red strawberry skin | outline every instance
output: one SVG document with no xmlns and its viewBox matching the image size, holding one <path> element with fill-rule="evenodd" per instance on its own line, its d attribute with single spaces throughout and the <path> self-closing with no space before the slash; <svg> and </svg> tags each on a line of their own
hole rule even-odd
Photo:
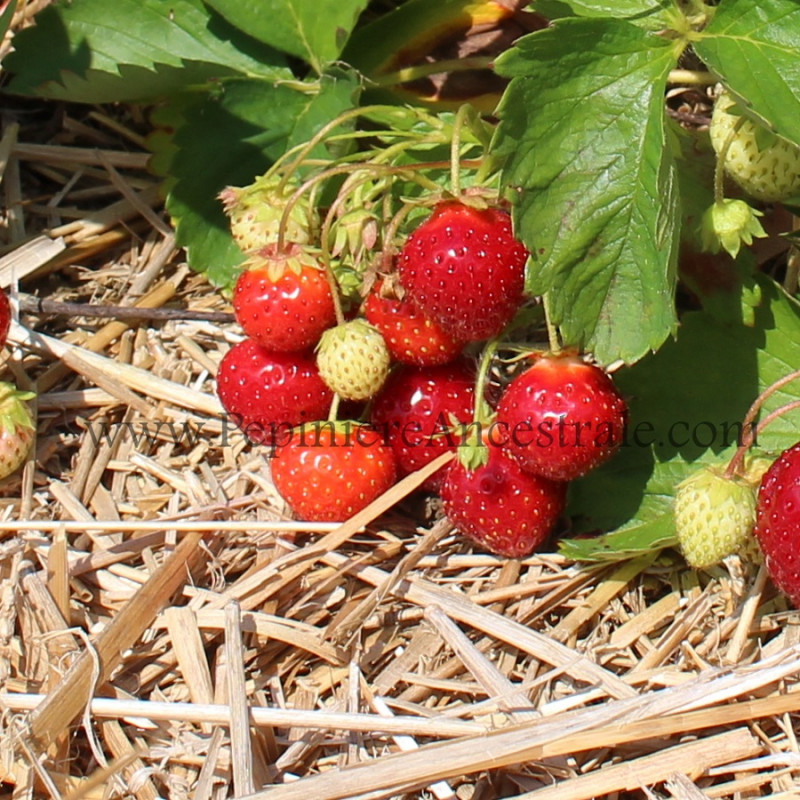
<svg viewBox="0 0 800 800">
<path fill-rule="evenodd" d="M 622 444 L 627 418 L 627 404 L 608 375 L 599 367 L 585 363 L 575 355 L 539 356 L 532 366 L 512 380 L 501 397 L 497 409 L 497 426 L 506 439 L 506 448 L 525 471 L 557 481 L 567 481 L 580 477 L 609 459 Z"/>
<path fill-rule="evenodd" d="M 230 349 L 221 360 L 217 376 L 217 394 L 225 410 L 252 442 L 267 444 L 275 444 L 286 438 L 292 428 L 305 422 L 326 418 L 334 395 L 320 378 L 313 355 L 308 353 L 277 353 L 269 351 L 251 339 L 245 339 Z"/>
<path fill-rule="evenodd" d="M 462 534 L 483 548 L 496 555 L 514 558 L 527 556 L 545 542 L 555 527 L 565 507 L 566 485 L 523 472 L 514 460 L 507 456 L 502 447 L 490 446 L 488 463 L 471 471 L 457 460 L 449 465 L 441 490 L 441 497 L 446 515 Z"/>
<path fill-rule="evenodd" d="M 526 248 L 513 237 L 510 215 L 498 208 L 478 209 L 457 201 L 446 201 L 436 206 L 430 217 L 411 234 L 399 255 L 398 268 L 401 282 L 411 299 L 433 320 L 446 329 L 450 335 L 468 341 L 487 339 L 497 335 L 513 317 L 523 300 L 525 266 L 528 255 Z"/>
<path fill-rule="evenodd" d="M 234 313 L 245 334 L 270 350 L 285 352 L 296 352 L 313 348 L 324 331 L 336 323 L 335 308 L 330 286 L 324 272 L 314 266 L 302 265 L 296 269 L 272 269 L 264 267 L 247 269 L 240 274 L 234 287 L 233 298 Z"/>
<path fill-rule="evenodd" d="M 382 335 L 393 358 L 400 363 L 418 366 L 434 366 L 449 363 L 459 355 L 463 348 L 463 342 L 455 339 L 439 325 L 431 320 L 421 309 L 406 298 L 400 299 L 384 294 L 379 282 L 368 295 L 364 305 L 364 316 Z"/>
<path fill-rule="evenodd" d="M 473 418 L 475 373 L 473 365 L 464 358 L 452 363 L 436 367 L 418 368 L 407 366 L 400 367 L 393 372 L 373 402 L 370 421 L 382 432 L 395 453 L 401 475 L 413 472 L 428 464 L 443 452 L 454 449 L 459 443 L 460 432 L 451 430 L 453 419 L 466 426 Z M 444 477 L 444 470 L 439 470 L 423 484 L 425 489 L 437 491 Z"/>
<path fill-rule="evenodd" d="M 765 558 L 766 568 L 773 582 L 789 599 L 795 608 L 800 608 L 800 442 L 781 454 L 764 475 L 759 488 L 755 534 Z"/>
<path fill-rule="evenodd" d="M 396 480 L 397 470 L 394 454 L 378 432 L 365 425 L 352 422 L 339 423 L 321 422 L 296 429 L 287 443 L 280 447 L 271 463 L 273 481 L 280 494 L 299 518 L 306 521 L 343 522 L 365 507 L 391 487 Z"/>
</svg>

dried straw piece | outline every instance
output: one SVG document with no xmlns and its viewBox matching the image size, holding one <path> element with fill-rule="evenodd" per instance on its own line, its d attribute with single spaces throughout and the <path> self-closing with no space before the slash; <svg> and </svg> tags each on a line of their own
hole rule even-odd
<svg viewBox="0 0 800 800">
<path fill-rule="evenodd" d="M 355 730 L 378 735 L 403 734 L 422 737 L 454 739 L 486 733 L 489 727 L 484 723 L 449 719 L 440 715 L 430 717 L 400 716 L 385 717 L 374 714 L 360 713 L 356 714 L 325 709 L 270 708 L 250 705 L 249 710 L 249 723 L 255 726 L 285 728 L 293 727 L 316 731 L 335 730 Z M 90 702 L 90 711 L 93 716 L 108 718 L 219 724 L 229 725 L 231 721 L 231 709 L 229 705 L 217 704 L 202 705 L 190 703 L 119 699 L 94 696 Z M 0 692 L 0 707 L 18 711 L 37 710 L 50 695 Z"/>
<path fill-rule="evenodd" d="M 709 768 L 755 755 L 762 751 L 762 745 L 748 730 L 739 728 L 695 741 L 659 750 L 654 754 L 628 760 L 563 781 L 559 781 L 552 786 L 519 795 L 513 800 L 585 800 L 619 791 L 632 791 L 668 780 L 677 772 L 684 772 L 689 764 L 693 776 L 698 777 L 705 773 Z"/>
<path fill-rule="evenodd" d="M 243 645 L 239 604 L 233 600 L 225 605 L 225 651 L 228 697 L 230 712 L 231 755 L 233 766 L 233 785 L 235 798 L 254 792 L 253 771 L 253 757 L 249 726 L 249 718 L 243 652 Z"/>
<path fill-rule="evenodd" d="M 149 414 L 149 406 L 130 390 L 139 391 L 150 397 L 172 403 L 181 407 L 219 417 L 223 410 L 216 396 L 204 393 L 159 377 L 144 369 L 116 361 L 66 343 L 49 336 L 28 330 L 12 321 L 9 339 L 11 343 L 27 347 L 35 351 L 47 353 L 61 359 L 76 371 L 99 384 L 115 397 L 126 398 L 123 402 L 141 410 L 145 415 Z"/>
<path fill-rule="evenodd" d="M 120 663 L 124 653 L 131 648 L 150 624 L 160 609 L 186 580 L 188 574 L 205 559 L 207 551 L 199 546 L 202 541 L 202 534 L 195 532 L 186 535 L 176 549 L 91 644 L 94 652 L 85 651 L 73 663 L 60 684 L 53 689 L 29 716 L 28 727 L 30 737 L 35 747 L 43 750 L 68 726 L 90 700 L 90 691 L 105 682 L 115 667 Z"/>
<path fill-rule="evenodd" d="M 27 277 L 32 275 L 49 263 L 60 254 L 64 252 L 66 245 L 63 239 L 59 237 L 53 238 L 46 235 L 40 235 L 18 246 L 0 259 L 0 287 L 6 288 Z"/>
</svg>

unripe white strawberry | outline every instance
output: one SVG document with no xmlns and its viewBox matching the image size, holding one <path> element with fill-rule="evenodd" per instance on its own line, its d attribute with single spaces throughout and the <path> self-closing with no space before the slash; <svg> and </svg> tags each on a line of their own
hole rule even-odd
<svg viewBox="0 0 800 800">
<path fill-rule="evenodd" d="M 723 91 L 716 100 L 709 129 L 712 145 L 718 157 L 727 145 L 727 151 L 724 157 L 724 168 L 728 175 L 752 197 L 767 202 L 784 200 L 800 192 L 800 147 L 772 133 L 749 118 L 735 112 L 736 102 L 728 92 Z"/>
<path fill-rule="evenodd" d="M 674 519 L 677 538 L 683 555 L 690 566 L 701 569 L 718 563 L 728 556 L 737 553 L 744 548 L 752 537 L 756 516 L 756 493 L 753 483 L 743 479 L 726 477 L 713 467 L 703 467 L 677 486 L 674 507 Z"/>
<path fill-rule="evenodd" d="M 247 187 L 227 187 L 218 196 L 228 217 L 233 239 L 243 252 L 248 254 L 277 243 L 280 223 L 288 201 L 298 187 L 296 182 L 288 180 L 281 186 L 281 176 L 262 176 Z M 284 241 L 306 245 L 310 240 L 314 213 L 306 198 L 302 197 L 293 205 L 288 217 L 284 233 Z"/>
<path fill-rule="evenodd" d="M 322 336 L 317 348 L 317 366 L 324 382 L 343 399 L 354 400 L 365 400 L 374 396 L 384 383 L 389 372 L 390 354 L 385 342 L 379 331 L 363 319 L 356 319 L 327 330 Z"/>
<path fill-rule="evenodd" d="M 13 473 L 24 463 L 34 439 L 35 427 L 31 413 L 26 401 L 35 397 L 35 393 L 19 391 L 12 383 L 0 382 L 0 479 L 7 477 Z"/>
</svg>

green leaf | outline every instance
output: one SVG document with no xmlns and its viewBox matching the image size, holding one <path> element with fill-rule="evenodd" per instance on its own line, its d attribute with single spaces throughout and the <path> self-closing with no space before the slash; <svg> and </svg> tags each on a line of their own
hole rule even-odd
<svg viewBox="0 0 800 800">
<path fill-rule="evenodd" d="M 566 343 L 593 352 L 601 362 L 633 362 L 660 345 L 675 327 L 674 292 L 680 214 L 673 156 L 666 144 L 664 94 L 668 72 L 675 66 L 676 46 L 623 20 L 577 18 L 557 21 L 553 26 L 525 37 L 497 61 L 498 72 L 512 79 L 498 111 L 501 120 L 494 147 L 497 156 L 507 159 L 503 179 L 519 193 L 515 212 L 517 231 L 533 255 L 528 290 L 533 294 L 548 293 L 553 320 L 559 326 Z"/>
<path fill-rule="evenodd" d="M 225 83 L 219 94 L 191 105 L 183 111 L 183 119 L 172 139 L 161 142 L 168 164 L 171 188 L 167 201 L 167 208 L 176 226 L 178 243 L 186 248 L 190 267 L 205 273 L 213 284 L 224 287 L 231 285 L 243 256 L 231 239 L 228 223 L 216 195 L 227 185 L 248 185 L 290 147 L 304 141 L 343 110 L 353 107 L 357 98 L 355 77 L 335 79 L 323 78 L 318 84 L 307 84 L 303 92 L 282 85 L 274 86 L 263 81 L 242 79 Z"/>
<path fill-rule="evenodd" d="M 240 74 L 262 77 L 269 80 L 292 77 L 285 66 L 283 56 L 244 35 L 208 9 L 200 0 L 116 0 L 111 4 L 103 0 L 74 0 L 50 5 L 37 15 L 35 26 L 21 31 L 15 38 L 15 50 L 4 64 L 13 77 L 8 89 L 12 92 L 89 103 L 136 101 L 170 94 L 206 83 L 210 80 Z"/>
<path fill-rule="evenodd" d="M 694 43 L 695 51 L 706 64 L 762 121 L 789 140 L 800 143 L 800 7 L 796 0 L 722 0 L 711 21 Z"/>
<path fill-rule="evenodd" d="M 306 60 L 319 74 L 325 65 L 337 59 L 368 0 L 337 0 L 333 2 L 320 2 L 316 0 L 206 0 L 209 4 L 232 24 L 248 34 L 277 49 Z"/>
<path fill-rule="evenodd" d="M 676 486 L 702 464 L 726 464 L 735 452 L 741 436 L 741 423 L 753 401 L 762 391 L 800 365 L 800 305 L 771 280 L 761 275 L 758 280 L 762 302 L 755 310 L 754 325 L 725 322 L 706 312 L 689 312 L 683 317 L 677 340 L 669 341 L 659 352 L 615 374 L 616 383 L 629 399 L 630 421 L 624 446 L 610 463 L 571 485 L 569 509 L 576 531 L 626 531 L 646 549 L 654 545 L 672 523 L 671 506 Z M 773 421 L 761 435 L 751 454 L 771 457 L 800 440 L 800 411 L 795 410 Z M 800 398 L 800 379 L 784 386 L 767 400 L 761 416 Z M 626 539 L 594 540 L 605 558 L 610 557 L 615 543 Z M 627 557 L 632 546 L 628 539 L 619 557 Z"/>
<path fill-rule="evenodd" d="M 607 17 L 642 21 L 652 28 L 662 28 L 670 19 L 668 12 L 673 6 L 672 0 L 620 0 L 614 3 L 607 0 L 564 0 L 564 5 L 568 6 L 576 16 L 589 17 Z"/>
<path fill-rule="evenodd" d="M 644 553 L 656 551 L 677 544 L 671 513 L 663 513 L 653 519 L 645 522 L 639 522 L 631 526 L 606 535 L 559 540 L 558 545 L 559 552 L 566 557 L 576 561 L 617 561 L 638 556 Z"/>
</svg>

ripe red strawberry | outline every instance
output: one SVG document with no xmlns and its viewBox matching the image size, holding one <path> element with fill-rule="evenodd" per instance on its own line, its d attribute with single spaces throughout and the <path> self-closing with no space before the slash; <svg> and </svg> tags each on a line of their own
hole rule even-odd
<svg viewBox="0 0 800 800">
<path fill-rule="evenodd" d="M 510 216 L 497 208 L 479 209 L 457 201 L 446 201 L 436 206 L 431 216 L 412 233 L 403 247 L 398 260 L 398 270 L 402 284 L 410 297 L 429 317 L 447 330 L 450 335 L 468 341 L 487 339 L 499 333 L 515 314 L 523 299 L 525 265 L 528 255 L 526 248 L 513 237 Z"/>
<path fill-rule="evenodd" d="M 382 335 L 393 358 L 401 363 L 419 366 L 433 366 L 447 363 L 455 359 L 464 347 L 463 342 L 455 339 L 439 325 L 428 318 L 422 310 L 406 298 L 401 299 L 386 293 L 382 283 L 377 283 L 367 297 L 364 306 L 364 316 Z"/>
<path fill-rule="evenodd" d="M 475 370 L 465 359 L 450 364 L 426 368 L 403 366 L 393 372 L 373 402 L 370 421 L 382 432 L 395 453 L 401 473 L 406 474 L 420 469 L 445 451 L 455 449 L 462 438 L 459 429 L 453 430 L 454 423 L 467 426 L 473 418 Z M 444 476 L 444 470 L 439 470 L 422 485 L 429 490 L 438 490 Z"/>
<path fill-rule="evenodd" d="M 321 379 L 313 357 L 310 353 L 277 353 L 268 351 L 252 340 L 246 339 L 230 349 L 221 360 L 217 376 L 217 392 L 221 403 L 234 422 L 252 442 L 274 445 L 287 438 L 290 430 L 301 423 L 326 417 L 334 395 Z"/>
<path fill-rule="evenodd" d="M 524 472 L 516 462 L 506 454 L 502 447 L 489 446 L 488 462 L 471 471 L 457 459 L 448 467 L 441 491 L 444 511 L 452 523 L 467 537 L 492 553 L 513 558 L 525 556 L 544 543 L 554 528 L 565 507 L 566 485 Z"/>
<path fill-rule="evenodd" d="M 335 307 L 330 285 L 324 271 L 299 247 L 294 246 L 279 254 L 274 247 L 263 248 L 246 262 L 246 269 L 238 276 L 233 295 L 233 304 L 236 318 L 246 335 L 270 350 L 286 352 L 307 350 L 315 345 L 324 331 L 336 323 Z"/>
<path fill-rule="evenodd" d="M 497 408 L 497 424 L 507 438 L 506 448 L 525 471 L 555 480 L 566 481 L 582 476 L 610 458 L 622 443 L 627 417 L 627 405 L 608 375 L 598 367 L 584 362 L 574 354 L 539 356 L 530 367 L 511 382 L 502 395 Z"/>
<path fill-rule="evenodd" d="M 8 297 L 4 290 L 0 287 L 0 348 L 4 347 L 6 343 L 11 321 L 11 309 Z"/>
<path fill-rule="evenodd" d="M 765 558 L 765 563 L 769 574 L 775 584 L 790 600 L 793 606 L 800 609 L 800 442 L 781 454 L 764 475 L 761 482 L 758 497 L 755 534 Z"/>
<path fill-rule="evenodd" d="M 19 391 L 12 383 L 0 382 L 0 479 L 5 478 L 14 473 L 24 462 L 35 438 L 35 426 L 27 401 L 35 397 L 35 393 Z"/>
<path fill-rule="evenodd" d="M 280 494 L 299 518 L 306 521 L 341 522 L 348 519 L 390 488 L 396 480 L 396 462 L 392 451 L 377 431 L 366 425 L 348 421 L 311 423 L 296 429 L 287 443 L 279 449 L 271 463 L 273 481 Z"/>
</svg>

